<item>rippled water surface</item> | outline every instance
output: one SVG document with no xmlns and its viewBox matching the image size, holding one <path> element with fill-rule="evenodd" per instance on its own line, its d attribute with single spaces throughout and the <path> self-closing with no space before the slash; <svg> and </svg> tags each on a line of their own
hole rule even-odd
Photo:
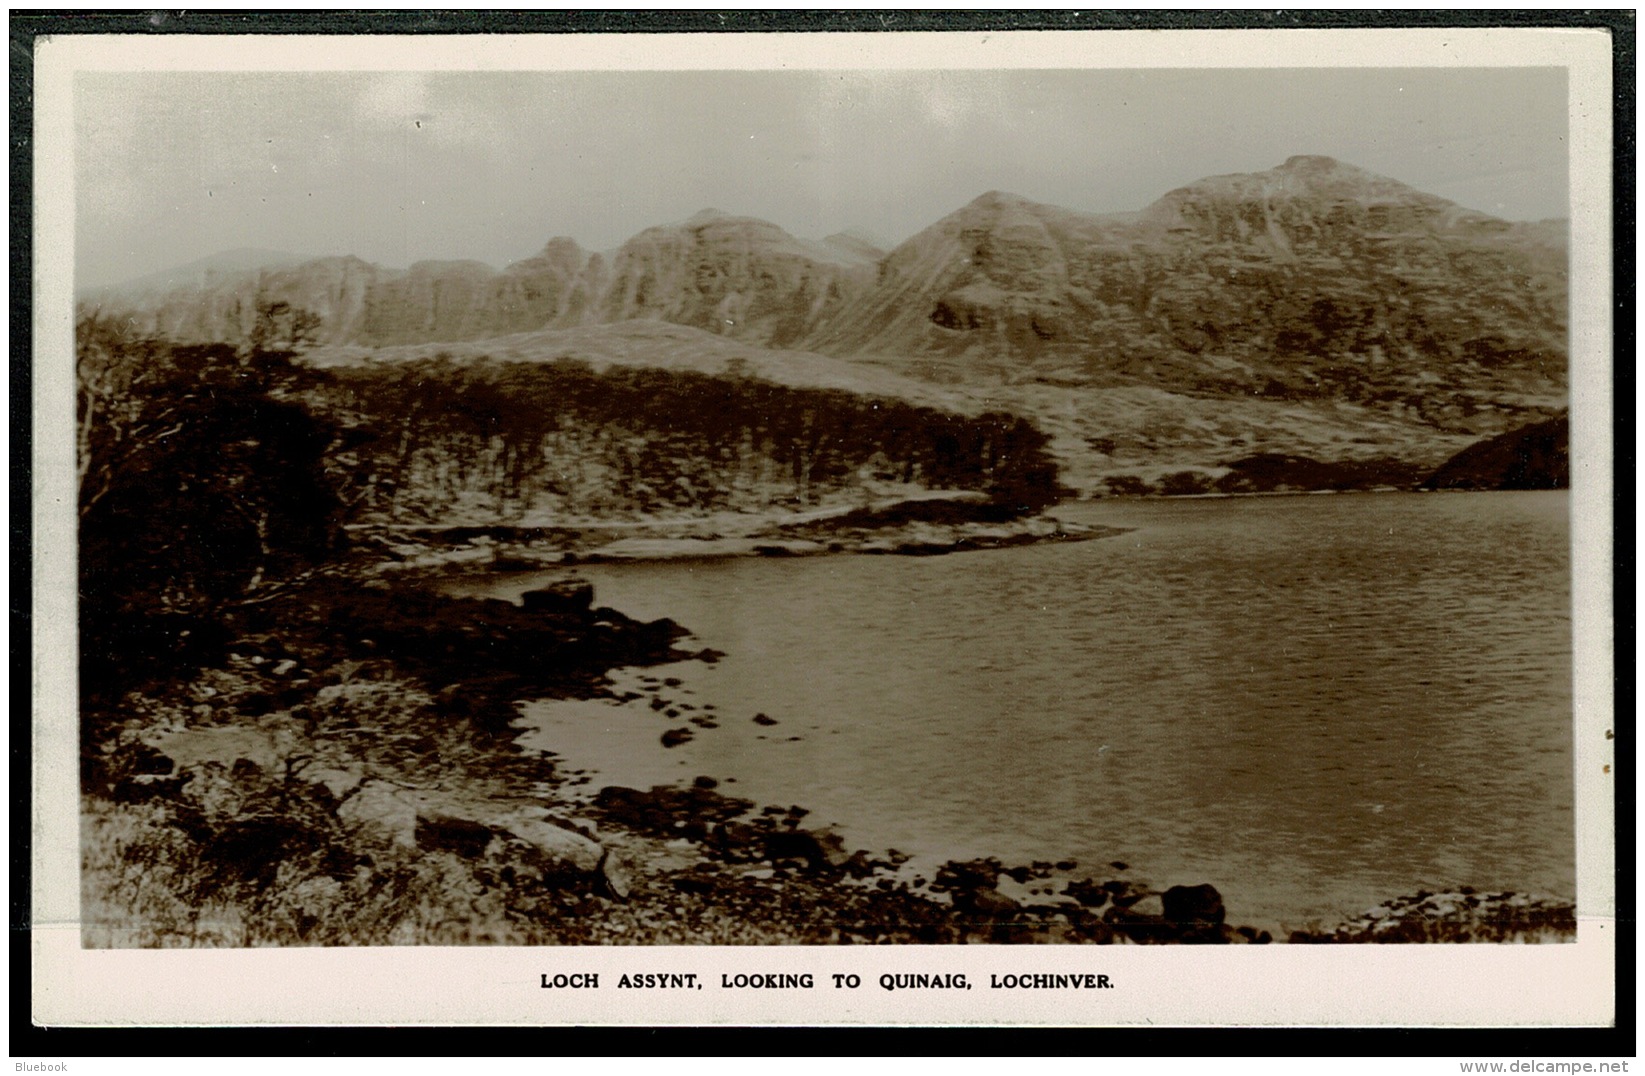
<svg viewBox="0 0 1645 1076">
<path fill-rule="evenodd" d="M 683 683 L 658 689 L 669 701 L 714 706 L 719 726 L 666 750 L 659 733 L 684 724 L 651 710 L 648 697 L 627 703 L 539 703 L 528 706 L 529 741 L 597 773 L 593 783 L 647 784 L 703 774 L 736 780 L 725 790 L 766 803 L 803 805 L 865 848 L 896 848 L 926 861 L 994 854 L 1009 862 L 1075 857 L 1102 877 L 1112 859 L 1157 885 L 1211 881 L 1224 893 L 1233 921 L 1292 926 L 1329 921 L 1426 885 L 1574 894 L 1567 496 L 1562 493 L 1344 496 L 1104 503 L 1067 508 L 1070 518 L 1135 528 L 1117 539 L 925 558 L 850 556 L 584 567 L 600 601 L 641 617 L 671 616 L 728 657 L 650 671 Z M 464 588 L 507 597 L 541 584 L 543 577 L 515 577 Z M 778 720 L 769 728 L 750 721 L 760 711 Z"/>
</svg>

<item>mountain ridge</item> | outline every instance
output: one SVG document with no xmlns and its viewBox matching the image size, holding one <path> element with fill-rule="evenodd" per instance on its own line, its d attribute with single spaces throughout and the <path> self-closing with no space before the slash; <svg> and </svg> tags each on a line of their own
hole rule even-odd
<svg viewBox="0 0 1645 1076">
<path fill-rule="evenodd" d="M 797 237 L 770 222 L 715 210 L 643 230 L 610 253 L 589 252 L 568 237 L 550 239 L 538 254 L 498 269 L 473 261 L 424 261 L 401 271 L 346 257 L 217 277 L 207 284 L 133 296 L 99 295 L 140 331 L 187 340 L 246 340 L 261 302 L 284 301 L 320 314 L 320 344 L 366 349 L 471 342 L 524 333 L 648 321 L 683 326 L 752 346 L 863 362 L 936 383 L 1036 384 L 1087 394 L 1148 387 L 1186 398 L 1362 408 L 1460 437 L 1496 432 L 1560 406 L 1566 391 L 1567 231 L 1559 221 L 1507 222 L 1335 159 L 1299 154 L 1266 171 L 1211 176 L 1174 188 L 1135 212 L 1097 214 L 1041 203 L 1002 190 L 987 191 L 887 251 L 844 233 L 820 241 Z"/>
</svg>

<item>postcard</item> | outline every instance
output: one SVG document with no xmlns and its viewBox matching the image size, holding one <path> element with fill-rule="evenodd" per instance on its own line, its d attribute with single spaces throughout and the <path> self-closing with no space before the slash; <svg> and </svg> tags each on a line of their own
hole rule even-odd
<svg viewBox="0 0 1645 1076">
<path fill-rule="evenodd" d="M 33 930 L 35 1020 L 46 1025 L 306 1024 L 1607 1026 L 1615 1019 L 1610 37 L 1601 29 L 1371 29 L 426 35 L 67 35 L 39 40 L 35 58 Z"/>
</svg>

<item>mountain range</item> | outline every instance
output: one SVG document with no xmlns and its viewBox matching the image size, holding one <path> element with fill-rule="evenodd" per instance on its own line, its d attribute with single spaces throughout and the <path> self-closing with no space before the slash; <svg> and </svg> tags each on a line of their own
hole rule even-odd
<svg viewBox="0 0 1645 1076">
<path fill-rule="evenodd" d="M 187 341 L 244 340 L 262 303 L 281 300 L 320 315 L 319 343 L 356 359 L 385 347 L 399 354 L 508 337 L 531 358 L 552 358 L 567 330 L 598 334 L 636 321 L 663 323 L 715 338 L 739 352 L 813 353 L 906 376 L 910 384 L 943 384 L 1034 414 L 1050 426 L 1077 477 L 1181 464 L 1215 468 L 1240 448 L 1415 456 L 1436 463 L 1470 440 L 1553 415 L 1564 405 L 1567 373 L 1567 242 L 1565 221 L 1507 222 L 1330 158 L 1300 155 L 1264 172 L 1210 177 L 1169 192 L 1138 213 L 1094 215 L 989 191 L 886 252 L 849 233 L 818 241 L 799 238 L 766 221 L 708 210 L 678 224 L 647 228 L 610 253 L 587 252 L 570 238 L 552 238 L 536 256 L 499 269 L 474 261 L 422 262 L 400 271 L 345 257 L 245 265 L 248 255 L 81 296 L 144 331 Z"/>
</svg>

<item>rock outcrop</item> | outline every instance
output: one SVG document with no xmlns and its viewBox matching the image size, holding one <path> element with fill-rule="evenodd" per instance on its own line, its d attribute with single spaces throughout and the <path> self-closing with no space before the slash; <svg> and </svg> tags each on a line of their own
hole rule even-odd
<svg viewBox="0 0 1645 1076">
<path fill-rule="evenodd" d="M 1207 883 L 1191 886 L 1172 886 L 1162 894 L 1162 913 L 1165 919 L 1180 924 L 1198 924 L 1217 925 L 1224 922 L 1226 913 L 1221 895 L 1215 887 Z"/>
</svg>

